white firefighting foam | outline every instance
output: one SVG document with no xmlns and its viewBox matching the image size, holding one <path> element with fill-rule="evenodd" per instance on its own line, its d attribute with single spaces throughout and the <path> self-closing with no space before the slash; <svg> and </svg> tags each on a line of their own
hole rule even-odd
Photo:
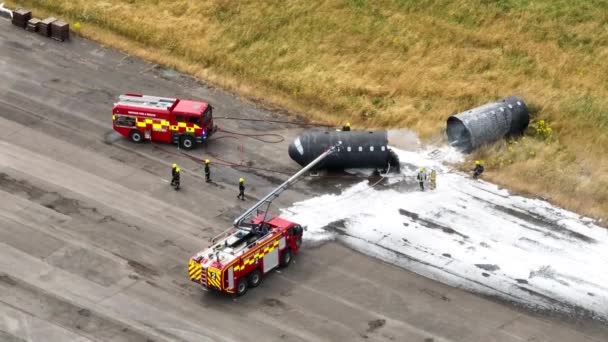
<svg viewBox="0 0 608 342">
<path fill-rule="evenodd" d="M 492 184 L 482 181 L 476 181 L 461 173 L 451 170 L 447 161 L 458 161 L 462 156 L 448 148 L 413 152 L 397 150 L 403 166 L 401 174 L 372 187 L 375 182 L 364 181 L 348 188 L 338 195 L 326 195 L 297 203 L 283 211 L 283 216 L 306 226 L 305 242 L 308 246 L 332 239 L 336 239 L 360 251 L 445 283 L 542 309 L 589 315 L 599 319 L 608 319 L 608 230 L 595 225 L 593 221 L 540 200 L 514 196 Z M 437 190 L 420 192 L 414 178 L 419 167 L 438 170 Z"/>
</svg>

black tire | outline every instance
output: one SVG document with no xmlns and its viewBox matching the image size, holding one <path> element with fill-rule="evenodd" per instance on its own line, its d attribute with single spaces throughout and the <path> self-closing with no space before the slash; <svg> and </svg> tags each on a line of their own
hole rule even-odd
<svg viewBox="0 0 608 342">
<path fill-rule="evenodd" d="M 236 292 L 236 296 L 242 296 L 246 293 L 248 288 L 247 284 L 247 280 L 244 276 L 243 278 L 239 279 L 237 283 Z"/>
<path fill-rule="evenodd" d="M 194 139 L 192 136 L 186 135 L 181 138 L 181 145 L 184 149 L 189 150 L 191 150 L 194 146 Z"/>
<path fill-rule="evenodd" d="M 137 130 L 132 130 L 129 135 L 130 140 L 135 143 L 142 143 L 144 138 L 141 132 Z"/>
<path fill-rule="evenodd" d="M 262 275 L 259 269 L 255 269 L 249 274 L 248 281 L 250 287 L 253 288 L 254 288 L 260 285 L 262 281 Z"/>
<path fill-rule="evenodd" d="M 287 248 L 283 253 L 281 257 L 281 261 L 280 263 L 281 267 L 288 267 L 291 262 L 292 258 L 292 254 L 290 249 Z"/>
</svg>

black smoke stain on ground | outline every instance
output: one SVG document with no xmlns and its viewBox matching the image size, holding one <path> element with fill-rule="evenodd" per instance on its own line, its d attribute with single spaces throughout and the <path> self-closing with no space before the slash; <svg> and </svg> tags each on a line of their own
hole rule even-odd
<svg viewBox="0 0 608 342">
<path fill-rule="evenodd" d="M 336 221 L 331 222 L 324 227 L 322 228 L 330 232 L 332 232 L 342 236 L 347 236 L 345 224 L 346 224 L 346 220 L 345 219 L 341 219 Z"/>
<path fill-rule="evenodd" d="M 563 236 L 573 238 L 588 243 L 596 243 L 596 240 L 583 234 L 571 230 L 552 220 L 532 212 L 524 211 L 509 207 L 499 205 L 479 197 L 470 195 L 471 197 L 477 200 L 488 204 L 491 208 L 522 220 L 542 228 L 546 228 L 550 232 L 543 231 L 533 227 L 525 226 L 526 228 L 545 233 L 553 232 Z"/>
<path fill-rule="evenodd" d="M 399 213 L 404 216 L 408 217 L 418 222 L 423 226 L 427 228 L 439 230 L 443 231 L 445 233 L 458 235 L 464 239 L 468 239 L 468 236 L 457 231 L 451 228 L 432 221 L 430 220 L 421 218 L 417 213 L 410 212 L 404 209 L 399 209 Z"/>
<path fill-rule="evenodd" d="M 489 264 L 475 264 L 475 266 L 481 269 L 492 272 L 495 271 L 499 270 L 501 268 L 497 265 Z"/>
</svg>

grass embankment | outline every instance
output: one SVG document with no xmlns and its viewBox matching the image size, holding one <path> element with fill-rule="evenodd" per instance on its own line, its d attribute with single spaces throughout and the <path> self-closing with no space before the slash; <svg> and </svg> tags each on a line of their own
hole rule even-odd
<svg viewBox="0 0 608 342">
<path fill-rule="evenodd" d="M 117 0 L 8 0 L 9 5 L 18 4 L 36 9 L 35 15 L 51 14 L 82 23 L 80 34 L 132 54 L 185 72 L 248 97 L 304 114 L 310 118 L 340 124 L 348 119 L 357 127 L 411 127 L 427 138 L 441 133 L 448 115 L 511 94 L 521 95 L 536 109 L 534 120 L 545 119 L 554 132 L 549 140 L 532 134 L 526 140 L 510 145 L 502 141 L 479 151 L 472 157 L 487 160 L 487 178 L 516 191 L 539 195 L 568 208 L 608 220 L 608 3 L 600 0 L 579 1 L 561 0 L 446 1 L 394 0 L 261 1 Z"/>
</svg>

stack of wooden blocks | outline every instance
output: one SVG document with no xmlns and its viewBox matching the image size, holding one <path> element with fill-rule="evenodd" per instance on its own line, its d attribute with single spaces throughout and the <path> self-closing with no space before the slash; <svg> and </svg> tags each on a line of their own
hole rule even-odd
<svg viewBox="0 0 608 342">
<path fill-rule="evenodd" d="M 51 37 L 54 39 L 59 41 L 63 41 L 69 39 L 69 24 L 61 20 L 56 20 L 58 21 L 54 21 L 51 25 Z"/>
<path fill-rule="evenodd" d="M 32 13 L 30 10 L 22 9 L 17 9 L 11 13 L 13 13 L 12 23 L 31 32 L 36 32 L 41 35 L 47 37 L 51 37 L 56 40 L 61 41 L 68 40 L 70 36 L 69 31 L 69 24 L 61 20 L 51 17 L 41 20 L 36 18 L 32 18 Z"/>
<path fill-rule="evenodd" d="M 27 25 L 26 30 L 30 32 L 37 32 L 38 30 L 38 26 L 41 21 L 42 20 L 35 18 L 31 18 L 27 23 Z"/>
<path fill-rule="evenodd" d="M 44 37 L 49 37 L 51 33 L 51 24 L 57 20 L 57 19 L 53 17 L 50 17 L 43 20 L 39 23 L 38 32 L 41 35 L 46 36 Z"/>
<path fill-rule="evenodd" d="M 13 10 L 13 15 L 12 22 L 13 24 L 22 28 L 26 28 L 26 26 L 28 22 L 32 17 L 32 12 L 28 10 L 24 9 L 18 9 L 14 11 Z"/>
</svg>

